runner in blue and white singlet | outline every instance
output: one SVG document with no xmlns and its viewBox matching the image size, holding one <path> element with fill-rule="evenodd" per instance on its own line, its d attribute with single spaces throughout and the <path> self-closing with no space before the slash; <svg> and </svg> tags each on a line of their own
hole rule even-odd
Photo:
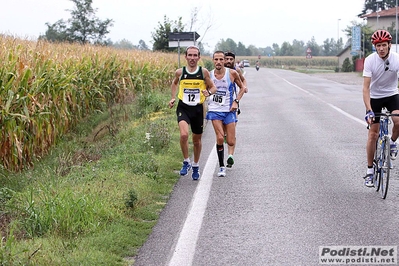
<svg viewBox="0 0 399 266">
<path fill-rule="evenodd" d="M 215 70 L 212 70 L 210 73 L 211 80 L 213 81 L 217 89 L 217 92 L 209 97 L 208 106 L 208 111 L 213 112 L 230 112 L 231 107 L 234 99 L 234 83 L 231 82 L 230 77 L 230 73 L 227 67 L 224 76 L 222 79 L 217 79 L 215 76 Z"/>
<path fill-rule="evenodd" d="M 223 51 L 216 51 L 213 55 L 213 61 L 215 69 L 210 72 L 210 78 L 217 88 L 216 92 L 209 96 L 208 103 L 208 111 L 205 119 L 211 120 L 216 136 L 216 147 L 220 168 L 217 176 L 226 176 L 226 170 L 224 164 L 224 142 L 225 130 L 227 134 L 226 139 L 227 144 L 231 146 L 235 145 L 235 133 L 236 112 L 238 108 L 239 101 L 242 97 L 244 93 L 244 86 L 237 71 L 224 66 L 224 61 L 225 57 Z M 239 93 L 235 96 L 234 83 L 236 83 L 239 88 L 241 88 Z"/>
</svg>

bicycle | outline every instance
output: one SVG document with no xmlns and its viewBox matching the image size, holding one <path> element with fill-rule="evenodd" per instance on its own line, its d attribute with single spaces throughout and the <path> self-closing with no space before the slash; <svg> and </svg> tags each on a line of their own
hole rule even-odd
<svg viewBox="0 0 399 266">
<path fill-rule="evenodd" d="M 375 113 L 375 117 L 380 117 L 379 125 L 380 123 L 379 132 L 379 136 L 376 143 L 376 149 L 374 157 L 373 164 L 374 171 L 373 180 L 374 186 L 377 192 L 380 190 L 382 199 L 385 199 L 387 195 L 389 183 L 390 169 L 392 168 L 390 148 L 390 144 L 389 125 L 391 123 L 390 116 L 399 116 L 398 114 L 392 114 L 384 108 L 381 113 Z"/>
</svg>

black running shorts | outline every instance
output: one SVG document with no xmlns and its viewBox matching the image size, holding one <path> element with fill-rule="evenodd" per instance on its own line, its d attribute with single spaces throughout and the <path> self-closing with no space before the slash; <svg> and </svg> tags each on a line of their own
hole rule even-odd
<svg viewBox="0 0 399 266">
<path fill-rule="evenodd" d="M 186 121 L 191 127 L 191 129 L 192 133 L 197 134 L 203 134 L 204 116 L 203 104 L 198 104 L 194 106 L 190 106 L 184 103 L 180 100 L 179 100 L 176 111 L 177 116 L 177 120 L 178 122 L 182 121 Z"/>
</svg>

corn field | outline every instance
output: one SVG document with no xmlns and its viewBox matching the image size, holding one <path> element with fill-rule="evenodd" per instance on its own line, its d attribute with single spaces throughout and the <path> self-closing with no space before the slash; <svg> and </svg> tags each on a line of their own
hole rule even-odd
<svg viewBox="0 0 399 266">
<path fill-rule="evenodd" d="M 97 111 L 101 111 L 112 105 L 123 101 L 127 95 L 133 95 L 141 91 L 170 89 L 170 83 L 177 65 L 176 55 L 141 51 L 125 50 L 116 50 L 108 47 L 86 46 L 71 44 L 53 44 L 41 41 L 31 41 L 18 39 L 0 34 L 0 113 L 0 157 L 3 168 L 12 171 L 19 171 L 33 166 L 34 159 L 44 156 L 61 136 L 76 125 L 83 118 Z"/>
</svg>

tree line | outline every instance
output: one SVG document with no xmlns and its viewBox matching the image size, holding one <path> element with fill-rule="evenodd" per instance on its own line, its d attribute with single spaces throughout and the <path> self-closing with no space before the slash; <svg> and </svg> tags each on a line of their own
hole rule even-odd
<svg viewBox="0 0 399 266">
<path fill-rule="evenodd" d="M 99 45 L 112 46 L 119 49 L 133 49 L 148 50 L 168 52 L 175 52 L 178 48 L 170 48 L 168 39 L 169 33 L 183 32 L 187 31 L 181 16 L 176 20 L 171 20 L 165 15 L 162 22 L 158 22 L 157 28 L 151 33 L 153 46 L 151 48 L 142 40 L 136 45 L 125 39 L 114 43 L 111 39 L 106 39 L 106 35 L 110 32 L 109 28 L 113 26 L 113 19 L 100 20 L 96 15 L 97 10 L 92 7 L 93 0 L 70 0 L 75 4 L 75 8 L 71 10 L 71 18 L 65 21 L 59 20 L 52 24 L 46 23 L 47 29 L 44 35 L 38 38 L 52 42 L 71 42 L 84 44 L 88 43 Z M 327 38 L 321 45 L 317 44 L 313 36 L 312 39 L 306 42 L 294 39 L 291 43 L 286 41 L 281 44 L 273 43 L 272 47 L 268 46 L 263 48 L 257 47 L 253 45 L 246 46 L 241 42 L 236 42 L 229 38 L 225 40 L 221 39 L 214 48 L 214 50 L 228 50 L 233 51 L 240 56 L 305 56 L 307 48 L 311 48 L 313 56 L 335 56 L 351 43 L 344 44 L 342 39 Z M 388 9 L 396 6 L 396 0 L 382 0 L 380 3 L 375 0 L 365 0 L 365 4 L 363 9 L 359 16 L 376 11 L 378 6 L 379 9 Z M 366 25 L 352 22 L 352 25 L 347 27 L 344 31 L 350 41 L 352 26 L 361 26 L 363 34 L 367 37 L 366 41 L 370 39 L 372 32 Z M 213 53 L 205 48 L 204 38 L 207 32 L 212 26 L 211 20 L 209 20 L 201 39 L 198 44 L 202 54 L 209 55 Z M 192 31 L 198 21 L 199 8 L 194 8 L 192 12 L 188 31 Z M 372 48 L 371 45 L 365 42 L 365 51 L 370 52 Z M 395 25 L 393 24 L 388 30 L 393 32 Z"/>
</svg>

